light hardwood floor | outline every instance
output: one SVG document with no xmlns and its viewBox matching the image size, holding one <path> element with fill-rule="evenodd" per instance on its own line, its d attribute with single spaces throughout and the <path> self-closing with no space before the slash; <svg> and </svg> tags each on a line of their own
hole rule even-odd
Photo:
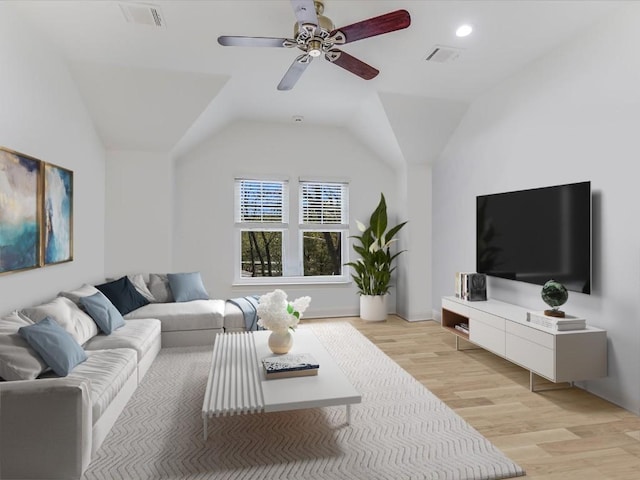
<svg viewBox="0 0 640 480">
<path fill-rule="evenodd" d="M 631 413 L 576 387 L 535 393 L 529 392 L 529 372 L 484 350 L 474 349 L 455 351 L 455 336 L 441 329 L 437 321 L 408 322 L 391 315 L 386 322 L 366 323 L 358 318 L 345 318 L 355 327 L 513 460 L 526 470 L 528 477 L 543 480 L 640 480 L 640 417 Z M 473 345 L 460 343 L 462 348 Z"/>
</svg>

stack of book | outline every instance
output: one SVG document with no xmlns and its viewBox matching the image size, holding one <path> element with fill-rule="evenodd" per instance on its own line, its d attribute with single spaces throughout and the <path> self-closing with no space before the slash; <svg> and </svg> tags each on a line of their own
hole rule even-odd
<svg viewBox="0 0 640 480">
<path fill-rule="evenodd" d="M 262 359 L 263 368 L 267 379 L 307 376 L 318 375 L 319 365 L 313 357 L 307 353 L 301 353 L 299 354 L 288 354 L 269 357 Z"/>
<path fill-rule="evenodd" d="M 580 330 L 586 328 L 586 321 L 585 319 L 567 315 L 564 318 L 547 316 L 542 312 L 527 312 L 527 321 L 553 330 L 559 331 Z"/>
<path fill-rule="evenodd" d="M 459 323 L 461 324 L 456 324 L 454 327 L 455 329 L 464 333 L 468 335 L 469 333 L 469 328 L 467 323 Z"/>
<path fill-rule="evenodd" d="M 456 272 L 455 279 L 455 296 L 464 300 L 473 301 L 487 301 L 486 288 L 486 275 L 484 274 L 472 272 Z"/>
</svg>

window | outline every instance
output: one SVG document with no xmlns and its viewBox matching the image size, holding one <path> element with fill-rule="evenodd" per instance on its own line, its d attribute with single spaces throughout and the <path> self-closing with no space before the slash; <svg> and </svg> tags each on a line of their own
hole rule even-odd
<svg viewBox="0 0 640 480">
<path fill-rule="evenodd" d="M 302 238 L 302 275 L 307 276 L 324 276 L 343 275 L 343 248 L 348 230 L 347 185 L 343 183 L 300 182 L 300 230 Z"/>
<path fill-rule="evenodd" d="M 239 228 L 240 254 L 240 277 L 279 277 L 283 275 L 283 269 L 284 233 L 287 229 L 288 206 L 288 186 L 286 182 L 280 181 L 265 181 L 237 179 L 235 185 L 236 206 L 235 219 L 236 224 Z"/>
<path fill-rule="evenodd" d="M 282 180 L 265 180 L 238 178 L 235 182 L 235 216 L 237 252 L 236 283 L 293 283 L 324 282 L 344 282 L 349 280 L 343 264 L 347 262 L 348 210 L 348 185 L 344 183 L 300 180 L 290 206 L 289 201 L 289 182 Z M 289 206 L 297 210 L 298 224 L 289 224 Z"/>
</svg>

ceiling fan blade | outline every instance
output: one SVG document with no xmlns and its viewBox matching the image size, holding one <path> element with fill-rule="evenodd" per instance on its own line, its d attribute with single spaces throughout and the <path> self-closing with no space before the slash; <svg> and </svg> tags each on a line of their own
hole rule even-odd
<svg viewBox="0 0 640 480">
<path fill-rule="evenodd" d="M 411 19 L 407 10 L 398 10 L 383 15 L 358 22 L 344 27 L 339 28 L 331 32 L 331 37 L 341 34 L 345 40 L 339 40 L 335 43 L 350 43 L 362 39 L 395 31 L 406 28 L 410 25 Z"/>
<path fill-rule="evenodd" d="M 219 44 L 225 46 L 257 47 L 285 47 L 287 42 L 291 42 L 287 39 L 283 38 L 259 37 L 233 36 L 221 36 L 217 38 Z"/>
<path fill-rule="evenodd" d="M 327 60 L 364 79 L 369 80 L 375 78 L 379 73 L 380 71 L 343 51 L 336 49 L 332 49 L 324 56 Z"/>
<path fill-rule="evenodd" d="M 313 0 L 291 0 L 292 7 L 297 20 L 299 24 L 310 24 L 317 25 L 318 23 L 314 2 Z"/>
<path fill-rule="evenodd" d="M 304 72 L 312 60 L 311 56 L 305 54 L 296 58 L 278 85 L 277 89 L 282 91 L 291 90 Z"/>
</svg>

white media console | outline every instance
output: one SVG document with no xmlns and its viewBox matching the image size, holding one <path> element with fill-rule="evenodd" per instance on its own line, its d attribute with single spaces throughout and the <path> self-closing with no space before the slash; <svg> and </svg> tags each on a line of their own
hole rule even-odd
<svg viewBox="0 0 640 480">
<path fill-rule="evenodd" d="M 535 391 L 535 374 L 554 382 L 571 382 L 607 376 L 607 339 L 605 330 L 587 326 L 584 330 L 557 331 L 527 322 L 527 309 L 518 306 L 495 300 L 469 302 L 456 297 L 442 297 L 442 327 L 456 335 L 456 348 L 460 337 L 484 349 L 492 352 L 530 371 L 530 390 Z M 455 326 L 467 322 L 469 331 L 468 335 L 456 329 Z"/>
</svg>

